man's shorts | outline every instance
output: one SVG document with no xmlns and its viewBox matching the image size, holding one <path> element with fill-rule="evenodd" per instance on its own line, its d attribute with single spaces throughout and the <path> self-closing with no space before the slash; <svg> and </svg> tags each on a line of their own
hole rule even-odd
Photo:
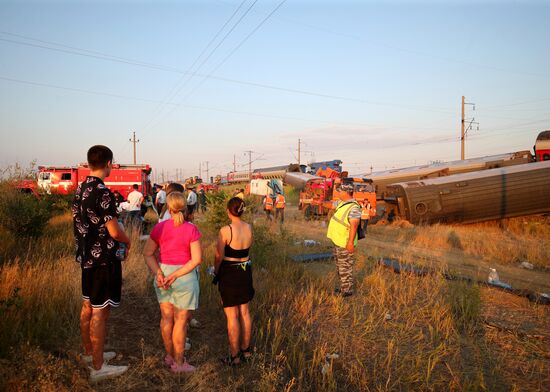
<svg viewBox="0 0 550 392">
<path fill-rule="evenodd" d="M 107 265 L 95 266 L 91 268 L 82 268 L 82 296 L 84 300 L 89 300 L 93 308 L 102 309 L 109 305 L 113 307 L 119 307 L 121 297 L 122 275 L 121 261 L 116 260 Z"/>
</svg>

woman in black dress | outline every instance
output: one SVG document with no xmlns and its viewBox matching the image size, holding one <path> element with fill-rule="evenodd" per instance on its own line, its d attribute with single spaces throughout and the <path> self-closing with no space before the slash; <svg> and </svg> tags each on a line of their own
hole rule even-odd
<svg viewBox="0 0 550 392">
<path fill-rule="evenodd" d="M 215 281 L 217 281 L 227 321 L 228 334 L 230 347 L 230 356 L 221 360 L 226 364 L 233 366 L 249 359 L 251 355 L 250 343 L 252 324 L 248 303 L 252 300 L 254 293 L 252 278 L 251 262 L 249 258 L 249 251 L 253 241 L 252 230 L 250 225 L 241 220 L 245 205 L 243 200 L 234 196 L 227 204 L 228 215 L 231 220 L 231 224 L 221 228 L 218 237 L 215 261 Z"/>
</svg>

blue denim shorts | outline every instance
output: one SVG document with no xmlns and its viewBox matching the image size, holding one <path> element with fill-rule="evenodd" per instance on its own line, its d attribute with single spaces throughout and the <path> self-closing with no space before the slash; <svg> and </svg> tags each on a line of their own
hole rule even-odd
<svg viewBox="0 0 550 392">
<path fill-rule="evenodd" d="M 198 309 L 200 288 L 199 287 L 198 272 L 196 268 L 192 271 L 176 279 L 170 288 L 166 290 L 158 287 L 154 278 L 154 286 L 158 301 L 161 303 L 170 302 L 179 309 L 195 310 Z M 166 277 L 183 266 L 181 265 L 169 265 L 160 263 L 162 264 L 158 264 Z"/>
</svg>

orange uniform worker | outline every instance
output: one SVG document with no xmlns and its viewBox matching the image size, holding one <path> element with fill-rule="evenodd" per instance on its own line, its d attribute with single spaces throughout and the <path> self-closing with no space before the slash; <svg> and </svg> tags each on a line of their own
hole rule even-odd
<svg viewBox="0 0 550 392">
<path fill-rule="evenodd" d="M 366 235 L 367 231 L 367 228 L 369 220 L 371 216 L 374 216 L 375 212 L 371 205 L 370 201 L 366 200 L 362 203 L 361 216 L 361 221 L 363 230 Z"/>
<path fill-rule="evenodd" d="M 264 206 L 264 210 L 266 214 L 268 220 L 270 221 L 272 220 L 272 216 L 271 213 L 273 209 L 274 205 L 274 202 L 272 197 L 268 194 L 265 195 L 263 202 Z"/>
<path fill-rule="evenodd" d="M 286 200 L 285 202 L 285 198 L 279 191 L 276 197 L 275 204 L 276 213 L 275 211 L 275 218 L 276 222 L 278 220 L 280 215 L 281 224 L 285 223 L 284 222 L 284 211 Z"/>
</svg>

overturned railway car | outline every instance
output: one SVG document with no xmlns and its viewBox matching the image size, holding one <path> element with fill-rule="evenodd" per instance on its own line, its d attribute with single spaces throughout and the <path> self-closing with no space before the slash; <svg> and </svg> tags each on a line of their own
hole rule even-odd
<svg viewBox="0 0 550 392">
<path fill-rule="evenodd" d="M 528 163 L 533 161 L 533 157 L 529 151 L 517 151 L 519 152 L 508 153 L 490 156 L 480 157 L 463 160 L 436 163 L 425 165 L 382 171 L 362 175 L 373 180 L 375 187 L 378 200 L 385 199 L 387 192 L 387 187 L 392 184 L 409 181 L 420 180 L 442 177 L 457 174 L 517 165 Z"/>
<path fill-rule="evenodd" d="M 519 216 L 550 212 L 550 161 L 538 162 L 430 179 L 399 183 L 388 186 L 386 202 L 395 210 L 398 216 L 414 224 L 445 223 L 470 223 Z"/>
</svg>

